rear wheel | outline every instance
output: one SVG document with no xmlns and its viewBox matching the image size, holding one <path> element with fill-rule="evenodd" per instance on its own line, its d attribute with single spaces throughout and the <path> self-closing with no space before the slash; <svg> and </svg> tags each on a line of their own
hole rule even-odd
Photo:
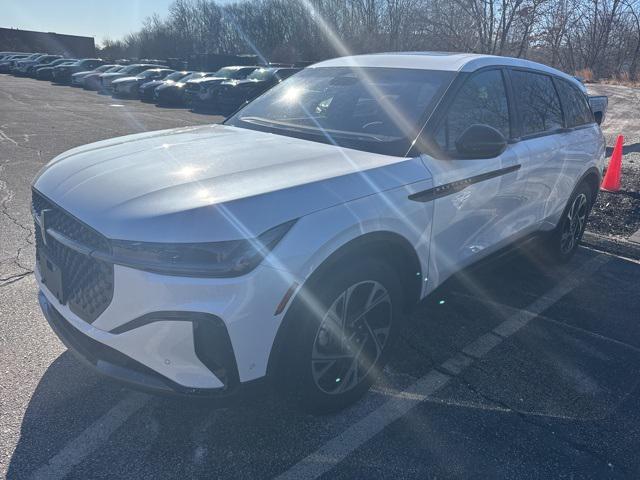
<svg viewBox="0 0 640 480">
<path fill-rule="evenodd" d="M 384 367 L 401 327 L 402 292 L 399 279 L 395 271 L 384 263 L 372 260 L 366 263 L 359 263 L 334 269 L 311 281 L 298 298 L 288 314 L 292 316 L 293 334 L 289 338 L 291 343 L 286 362 L 281 365 L 285 372 L 294 372 L 288 383 L 290 392 L 305 410 L 322 413 L 339 410 L 354 402 L 366 393 L 377 373 Z"/>
<path fill-rule="evenodd" d="M 593 198 L 593 194 L 587 183 L 582 183 L 575 190 L 570 198 L 559 222 L 548 241 L 548 249 L 555 259 L 561 262 L 567 262 L 577 249 L 584 233 L 588 217 L 592 206 Z"/>
</svg>

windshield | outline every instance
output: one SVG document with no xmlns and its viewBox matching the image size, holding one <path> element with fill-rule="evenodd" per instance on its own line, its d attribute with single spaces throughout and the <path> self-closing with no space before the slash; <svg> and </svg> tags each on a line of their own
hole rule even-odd
<svg viewBox="0 0 640 480">
<path fill-rule="evenodd" d="M 248 74 L 247 79 L 256 80 L 267 80 L 268 78 L 272 76 L 274 71 L 272 69 L 262 68 L 261 68 L 254 71 L 249 75 Z"/>
<path fill-rule="evenodd" d="M 156 75 L 160 74 L 161 73 L 156 70 L 146 70 L 138 75 L 138 77 L 143 79 L 145 78 L 149 78 Z"/>
<path fill-rule="evenodd" d="M 228 67 L 224 67 L 215 72 L 213 76 L 218 77 L 231 79 L 235 73 L 239 70 L 238 68 Z"/>
<path fill-rule="evenodd" d="M 190 74 L 183 72 L 173 72 L 166 77 L 165 80 L 170 81 L 176 81 Z"/>
<path fill-rule="evenodd" d="M 136 75 L 138 73 L 147 69 L 148 67 L 137 65 L 131 65 L 122 69 L 119 73 Z"/>
<path fill-rule="evenodd" d="M 184 83 L 185 83 L 189 80 L 191 80 L 205 77 L 206 73 L 204 72 L 196 72 L 189 74 L 179 80 Z"/>
<path fill-rule="evenodd" d="M 363 150 L 400 155 L 405 155 L 433 107 L 434 100 L 455 74 L 450 72 L 405 69 L 336 67 L 307 69 L 278 85 L 231 117 L 226 123 L 231 125 L 340 145 Z"/>
<path fill-rule="evenodd" d="M 113 73 L 118 72 L 124 69 L 126 67 L 118 66 L 114 66 L 105 70 L 104 69 L 104 73 Z"/>
</svg>

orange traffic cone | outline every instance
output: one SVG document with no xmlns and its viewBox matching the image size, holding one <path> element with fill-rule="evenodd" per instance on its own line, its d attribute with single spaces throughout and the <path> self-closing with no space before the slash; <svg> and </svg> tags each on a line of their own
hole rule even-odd
<svg viewBox="0 0 640 480">
<path fill-rule="evenodd" d="M 612 192 L 616 192 L 620 189 L 621 183 L 621 176 L 622 154 L 624 140 L 623 135 L 618 135 L 616 142 L 608 168 L 601 186 L 601 190 Z"/>
</svg>

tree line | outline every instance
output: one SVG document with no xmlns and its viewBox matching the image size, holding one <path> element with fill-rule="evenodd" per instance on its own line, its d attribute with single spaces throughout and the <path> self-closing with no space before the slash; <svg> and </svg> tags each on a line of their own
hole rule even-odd
<svg viewBox="0 0 640 480">
<path fill-rule="evenodd" d="M 104 39 L 100 54 L 113 58 L 187 58 L 191 55 L 213 53 L 236 54 L 245 53 L 258 55 L 263 61 L 278 62 L 315 61 L 347 54 L 387 51 L 405 51 L 418 50 L 474 52 L 527 58 L 587 77 L 637 80 L 640 51 L 640 0 L 248 0 L 222 5 L 213 0 L 175 0 L 165 17 L 155 15 L 147 19 L 140 30 L 118 40 Z"/>
</svg>

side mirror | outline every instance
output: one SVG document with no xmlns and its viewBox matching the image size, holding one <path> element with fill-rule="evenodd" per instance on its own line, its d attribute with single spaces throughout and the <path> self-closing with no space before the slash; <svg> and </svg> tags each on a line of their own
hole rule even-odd
<svg viewBox="0 0 640 480">
<path fill-rule="evenodd" d="M 459 137 L 455 143 L 458 153 L 464 158 L 492 158 L 501 154 L 507 148 L 507 141 L 500 131 L 490 126 L 482 124 L 475 124 L 468 127 Z"/>
<path fill-rule="evenodd" d="M 597 112 L 594 112 L 594 118 L 597 124 L 600 125 L 602 124 L 603 116 L 603 112 L 599 111 L 595 111 Z"/>
</svg>

